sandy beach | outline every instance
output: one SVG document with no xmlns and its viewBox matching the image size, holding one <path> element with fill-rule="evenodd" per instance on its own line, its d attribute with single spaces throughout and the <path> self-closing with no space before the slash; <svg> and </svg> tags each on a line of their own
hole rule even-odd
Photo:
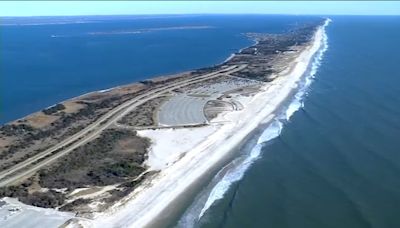
<svg viewBox="0 0 400 228">
<path fill-rule="evenodd" d="M 314 55 L 321 46 L 325 27 L 320 27 L 315 34 L 312 43 L 302 51 L 295 61 L 273 81 L 262 88 L 248 103 L 245 109 L 235 112 L 226 113 L 219 117 L 228 123 L 217 125 L 207 126 L 208 130 L 200 129 L 193 129 L 188 133 L 186 129 L 169 130 L 168 135 L 177 139 L 183 138 L 184 142 L 177 140 L 173 142 L 166 140 L 161 140 L 164 134 L 162 128 L 155 133 L 147 132 L 138 133 L 151 138 L 154 144 L 150 151 L 151 161 L 158 168 L 162 167 L 161 171 L 153 178 L 147 181 L 136 189 L 133 193 L 116 204 L 103 213 L 96 214 L 94 220 L 78 221 L 82 225 L 92 227 L 146 227 L 155 221 L 165 209 L 177 202 L 187 189 L 212 168 L 231 153 L 242 141 L 246 137 L 262 123 L 267 123 L 275 117 L 275 113 L 280 106 L 297 87 L 297 83 L 306 71 Z M 167 147 L 172 152 L 158 152 Z M 190 140 L 199 138 L 203 140 Z"/>
</svg>

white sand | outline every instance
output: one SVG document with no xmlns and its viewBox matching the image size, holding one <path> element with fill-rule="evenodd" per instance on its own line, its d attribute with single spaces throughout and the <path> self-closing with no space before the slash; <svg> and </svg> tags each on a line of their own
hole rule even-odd
<svg viewBox="0 0 400 228">
<path fill-rule="evenodd" d="M 128 197 L 117 203 L 105 213 L 98 214 L 92 225 L 96 227 L 144 227 L 157 218 L 161 212 L 175 201 L 192 184 L 212 167 L 225 157 L 250 133 L 261 123 L 272 119 L 277 108 L 290 94 L 293 89 L 297 87 L 297 83 L 305 71 L 312 57 L 320 47 L 323 33 L 322 27 L 316 32 L 313 44 L 300 54 L 290 72 L 284 72 L 261 92 L 254 96 L 244 110 L 226 114 L 223 118 L 230 121 L 218 127 L 215 132 L 208 132 L 199 128 L 189 132 L 181 131 L 171 131 L 141 132 L 156 142 L 151 150 L 150 157 L 148 163 L 152 168 L 162 168 L 161 172 L 149 184 L 140 186 Z M 186 153 L 181 159 L 177 159 L 179 154 Z M 193 140 L 199 136 L 200 141 Z M 207 133 L 212 134 L 206 138 Z"/>
<path fill-rule="evenodd" d="M 59 211 L 49 208 L 41 208 L 24 204 L 14 198 L 5 197 L 1 200 L 0 207 L 0 227 L 3 228 L 27 227 L 38 228 L 42 227 L 51 228 L 55 228 L 59 227 L 63 224 L 70 219 L 74 217 L 74 213 L 68 212 L 63 212 Z"/>
<path fill-rule="evenodd" d="M 167 129 L 148 130 L 144 130 L 138 131 L 138 135 L 150 138 L 152 143 L 149 153 L 149 157 L 145 164 L 149 166 L 149 170 L 160 170 L 165 168 L 171 165 L 187 152 L 189 152 L 192 148 L 196 147 L 199 143 L 206 140 L 208 136 L 209 136 L 217 130 L 217 126 L 205 126 L 207 127 L 193 128 Z"/>
</svg>

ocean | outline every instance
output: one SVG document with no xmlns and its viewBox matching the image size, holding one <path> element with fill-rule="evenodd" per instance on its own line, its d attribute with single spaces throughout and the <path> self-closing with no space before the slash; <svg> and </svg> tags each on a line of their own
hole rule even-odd
<svg viewBox="0 0 400 228">
<path fill-rule="evenodd" d="M 400 75 L 396 67 L 400 60 L 400 17 L 332 16 L 332 23 L 327 27 L 325 45 L 316 56 L 299 87 L 271 124 L 264 125 L 238 149 L 238 156 L 215 175 L 210 182 L 201 188 L 193 199 L 170 226 L 176 227 L 230 227 L 315 228 L 326 227 L 339 228 L 376 227 L 395 228 L 400 227 L 400 180 L 398 176 L 400 172 Z M 252 43 L 242 34 L 246 32 L 265 32 L 278 33 L 286 31 L 301 23 L 316 19 L 316 17 L 247 15 L 194 15 L 190 16 L 111 17 L 69 18 L 42 18 L 33 26 L 30 19 L 1 27 L 0 35 L 1 110 L 0 123 L 5 123 L 69 98 L 95 90 L 105 89 L 159 75 L 175 73 L 220 63 L 232 53 Z"/>
<path fill-rule="evenodd" d="M 281 114 L 270 126 L 262 126 L 261 133 L 250 139 L 247 146 L 242 147 L 239 156 L 216 175 L 209 185 L 204 187 L 196 198 L 175 223 L 176 227 L 232 227 L 317 228 L 323 227 L 342 228 L 372 227 L 381 228 L 391 228 L 400 227 L 400 180 L 398 176 L 400 172 L 400 76 L 397 67 L 400 50 L 400 17 L 390 17 L 343 16 L 330 18 L 334 21 L 327 27 L 326 45 L 315 59 L 298 90 L 286 106 L 282 108 Z"/>
<path fill-rule="evenodd" d="M 315 20 L 315 17 L 244 15 L 177 15 L 173 16 L 157 15 L 155 16 L 108 16 L 5 18 L 0 19 L 0 124 L 14 120 L 62 101 L 88 92 L 105 89 L 157 76 L 177 73 L 221 63 L 233 53 L 253 43 L 243 34 L 247 32 L 259 32 L 282 33 L 294 27 L 299 23 Z"/>
</svg>

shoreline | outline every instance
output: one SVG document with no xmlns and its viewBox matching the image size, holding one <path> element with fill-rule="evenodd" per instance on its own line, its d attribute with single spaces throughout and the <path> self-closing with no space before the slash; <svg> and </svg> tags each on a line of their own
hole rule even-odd
<svg viewBox="0 0 400 228">
<path fill-rule="evenodd" d="M 243 35 L 247 37 L 247 39 L 248 39 L 252 41 L 253 41 L 253 43 L 245 47 L 239 49 L 237 52 L 233 53 L 228 57 L 221 63 L 219 64 L 215 64 L 217 65 L 224 64 L 231 60 L 232 59 L 238 54 L 236 53 L 241 53 L 242 51 L 243 50 L 250 47 L 258 44 L 259 42 L 245 34 Z"/>
<path fill-rule="evenodd" d="M 277 78 L 252 98 L 251 105 L 244 112 L 236 113 L 229 113 L 223 116 L 236 121 L 232 123 L 228 124 L 222 126 L 206 140 L 199 144 L 173 165 L 161 171 L 161 175 L 153 179 L 151 185 L 146 188 L 142 186 L 135 190 L 123 205 L 117 205 L 104 213 L 98 214 L 94 220 L 88 223 L 97 226 L 110 225 L 112 224 L 117 226 L 129 224 L 130 227 L 144 227 L 155 224 L 162 213 L 181 199 L 186 194 L 186 190 L 195 185 L 198 180 L 203 178 L 212 168 L 231 155 L 237 146 L 256 129 L 261 124 L 265 124 L 274 119 L 276 112 L 284 101 L 288 99 L 296 87 L 297 82 L 302 78 L 315 54 L 320 49 L 325 25 L 319 27 L 315 33 L 312 43 L 308 45 L 283 73 L 282 71 Z M 272 97 L 271 100 L 266 101 L 265 97 Z"/>
<path fill-rule="evenodd" d="M 59 102 L 49 105 L 39 110 L 35 110 L 27 115 L 10 120 L 6 121 L 7 122 L 0 123 L 0 126 L 2 126 L 20 121 L 43 111 L 44 110 L 66 102 L 71 102 L 86 96 L 110 92 L 123 88 L 142 84 L 141 81 L 150 81 L 165 80 L 183 77 L 185 77 L 185 75 L 207 67 L 208 66 L 203 67 L 172 73 L 161 74 L 145 79 L 133 82 L 130 82 L 126 84 L 122 84 L 110 87 L 101 88 L 97 90 L 89 91 L 77 95 L 72 97 L 70 97 L 64 100 L 60 100 Z M 217 66 L 225 64 L 243 50 L 259 43 L 256 41 L 250 45 L 246 46 L 231 54 L 224 60 L 222 62 L 214 64 L 213 66 Z M 255 40 L 249 37 L 248 37 L 246 38 L 250 40 Z"/>
</svg>

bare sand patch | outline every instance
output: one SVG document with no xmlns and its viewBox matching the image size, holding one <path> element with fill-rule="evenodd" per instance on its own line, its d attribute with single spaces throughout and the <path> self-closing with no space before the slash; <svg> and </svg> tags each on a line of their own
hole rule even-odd
<svg viewBox="0 0 400 228">
<path fill-rule="evenodd" d="M 50 126 L 50 124 L 54 122 L 60 118 L 60 116 L 52 115 L 47 115 L 42 112 L 38 112 L 31 115 L 26 118 L 26 123 L 24 124 L 27 124 L 35 128 L 44 128 Z"/>
<path fill-rule="evenodd" d="M 66 113 L 73 113 L 77 112 L 81 109 L 84 108 L 84 105 L 71 100 L 72 101 L 67 101 L 62 104 L 66 107 L 65 108 L 63 111 Z"/>
<path fill-rule="evenodd" d="M 148 160 L 144 163 L 151 168 L 149 170 L 160 170 L 165 168 L 171 165 L 176 161 L 180 159 L 187 152 L 198 144 L 203 141 L 218 129 L 214 126 L 205 126 L 203 127 L 193 128 L 167 129 L 145 130 L 138 131 L 138 135 L 144 137 L 150 138 L 152 143 L 150 147 L 148 155 Z"/>
</svg>

